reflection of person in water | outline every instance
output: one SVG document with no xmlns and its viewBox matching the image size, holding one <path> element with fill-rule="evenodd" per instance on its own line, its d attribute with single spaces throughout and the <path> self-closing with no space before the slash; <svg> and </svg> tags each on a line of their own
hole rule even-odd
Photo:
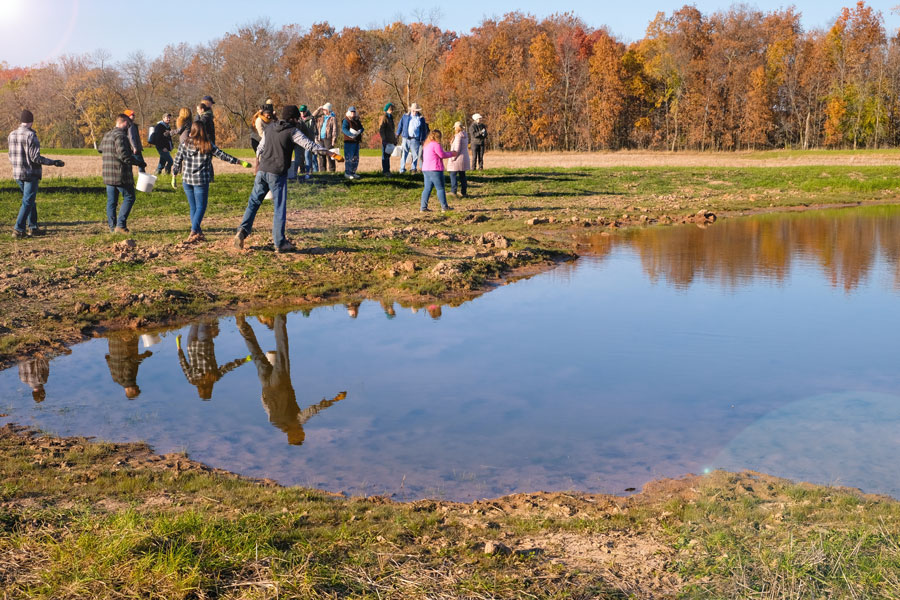
<svg viewBox="0 0 900 600">
<path fill-rule="evenodd" d="M 395 318 L 396 314 L 393 304 L 393 302 L 382 300 L 381 305 L 387 318 L 391 319 Z"/>
<path fill-rule="evenodd" d="M 46 393 L 44 386 L 47 383 L 49 375 L 49 361 L 45 358 L 40 356 L 35 358 L 20 362 L 18 365 L 19 376 L 21 381 L 32 389 L 32 395 L 35 402 L 41 402 L 45 399 Z"/>
<path fill-rule="evenodd" d="M 432 304 L 427 307 L 427 311 L 431 317 L 431 318 L 436 320 L 440 318 L 442 314 L 441 306 Z"/>
<path fill-rule="evenodd" d="M 181 335 L 176 336 L 176 342 L 180 364 L 187 379 L 191 384 L 197 387 L 199 397 L 205 401 L 211 398 L 214 384 L 230 371 L 249 361 L 251 357 L 242 357 L 218 367 L 214 346 L 214 338 L 220 333 L 216 321 L 191 325 L 188 336 L 187 347 L 187 358 L 181 344 Z"/>
<path fill-rule="evenodd" d="M 361 304 L 360 302 L 352 302 L 346 304 L 347 311 L 349 316 L 354 319 L 357 318 L 358 314 L 359 308 Z"/>
<path fill-rule="evenodd" d="M 113 380 L 124 388 L 126 396 L 130 399 L 135 398 L 141 393 L 136 381 L 139 366 L 142 361 L 153 354 L 149 350 L 139 354 L 138 335 L 130 336 L 108 337 L 109 353 L 105 356 Z"/>
<path fill-rule="evenodd" d="M 330 400 L 326 399 L 301 411 L 296 401 L 296 395 L 291 382 L 288 340 L 286 328 L 286 315 L 279 315 L 274 318 L 274 329 L 276 350 L 268 353 L 263 352 L 251 327 L 244 318 L 239 316 L 236 320 L 240 333 L 244 338 L 251 357 L 257 367 L 259 379 L 262 385 L 262 401 L 271 423 L 287 434 L 289 444 L 296 445 L 302 444 L 305 438 L 303 426 L 310 418 L 325 408 L 346 397 L 346 393 L 342 392 Z"/>
</svg>

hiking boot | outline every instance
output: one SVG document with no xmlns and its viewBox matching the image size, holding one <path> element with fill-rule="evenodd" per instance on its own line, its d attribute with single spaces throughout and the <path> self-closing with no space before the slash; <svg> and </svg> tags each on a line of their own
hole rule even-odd
<svg viewBox="0 0 900 600">
<path fill-rule="evenodd" d="M 26 237 L 26 236 L 25 232 L 15 229 L 14 229 L 12 234 L 14 238 L 22 238 Z"/>
<path fill-rule="evenodd" d="M 419 212 L 430 212 L 432 211 L 428 208 L 427 207 L 423 208 L 420 208 Z"/>
<path fill-rule="evenodd" d="M 448 205 L 441 208 L 441 212 L 444 212 L 453 211 L 454 209 Z"/>
<path fill-rule="evenodd" d="M 44 235 L 44 230 L 39 228 L 30 228 L 32 229 L 28 229 L 27 234 L 28 237 L 32 237 Z"/>
<path fill-rule="evenodd" d="M 118 234 L 126 234 L 130 233 L 130 230 L 126 227 L 124 227 L 116 226 L 113 233 Z"/>
<path fill-rule="evenodd" d="M 275 250 L 276 253 L 292 252 L 296 250 L 296 246 L 292 242 L 288 240 L 284 240 Z"/>
<path fill-rule="evenodd" d="M 247 236 L 243 231 L 240 231 L 234 236 L 233 241 L 234 245 L 236 248 L 241 250 L 244 249 L 244 241 Z"/>
<path fill-rule="evenodd" d="M 186 238 L 185 243 L 190 244 L 195 243 L 195 242 L 199 241 L 200 234 L 199 234 L 195 232 L 191 232 L 187 239 Z"/>
</svg>

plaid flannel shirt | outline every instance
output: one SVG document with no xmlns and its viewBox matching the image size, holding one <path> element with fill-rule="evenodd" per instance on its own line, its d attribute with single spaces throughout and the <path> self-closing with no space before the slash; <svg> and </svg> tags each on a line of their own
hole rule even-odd
<svg viewBox="0 0 900 600">
<path fill-rule="evenodd" d="M 105 134 L 100 143 L 99 150 L 103 154 L 102 165 L 102 177 L 105 185 L 132 187 L 134 182 L 132 167 L 140 162 L 133 154 L 125 129 L 115 128 Z"/>
<path fill-rule="evenodd" d="M 241 160 L 226 153 L 213 144 L 211 154 L 204 154 L 200 152 L 189 142 L 180 145 L 174 161 L 172 170 L 173 176 L 183 172 L 183 183 L 189 185 L 205 185 L 210 183 L 215 179 L 212 165 L 212 157 L 214 156 L 226 162 L 233 164 L 241 164 Z"/>
<path fill-rule="evenodd" d="M 39 181 L 42 177 L 42 165 L 53 165 L 54 161 L 40 155 L 40 145 L 37 135 L 28 125 L 23 123 L 8 135 L 8 156 L 12 166 L 14 179 L 22 181 Z"/>
</svg>

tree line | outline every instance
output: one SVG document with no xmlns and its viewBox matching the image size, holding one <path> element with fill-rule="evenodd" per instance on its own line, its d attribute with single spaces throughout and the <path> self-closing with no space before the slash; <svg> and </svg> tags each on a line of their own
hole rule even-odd
<svg viewBox="0 0 900 600">
<path fill-rule="evenodd" d="M 204 94 L 214 96 L 218 140 L 222 146 L 248 146 L 252 116 L 267 97 L 278 105 L 306 103 L 312 108 L 331 101 L 340 113 L 351 104 L 360 109 L 367 132 L 376 132 L 381 109 L 389 101 L 402 110 L 417 101 L 431 125 L 449 131 L 453 122 L 481 112 L 491 129 L 490 148 L 522 150 L 733 150 L 775 148 L 872 148 L 900 146 L 900 32 L 886 32 L 882 13 L 861 2 L 843 9 L 830 29 L 805 30 L 795 8 L 766 12 L 740 5 L 706 15 L 691 5 L 655 16 L 642 40 L 624 44 L 603 27 L 593 29 L 571 12 L 542 19 L 518 12 L 485 21 L 462 36 L 429 23 L 396 22 L 381 29 L 335 28 L 326 23 L 276 28 L 266 20 L 250 23 L 208 43 L 169 45 L 156 59 L 136 51 L 118 62 L 105 52 L 71 56 L 38 66 L 11 68 L 0 63 L 0 123 L 12 130 L 16 114 L 26 106 L 38 115 L 35 127 L 45 147 L 94 147 L 124 107 L 134 108 L 143 133 L 164 114 L 185 106 L 193 109 Z M 363 142 L 378 147 L 377 133 L 370 133 Z"/>
</svg>

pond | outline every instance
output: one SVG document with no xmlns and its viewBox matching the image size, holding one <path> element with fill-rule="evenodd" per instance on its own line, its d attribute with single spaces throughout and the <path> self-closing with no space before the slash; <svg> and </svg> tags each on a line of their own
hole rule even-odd
<svg viewBox="0 0 900 600">
<path fill-rule="evenodd" d="M 622 493 L 654 479 L 719 468 L 751 469 L 799 480 L 852 486 L 900 497 L 900 369 L 896 366 L 900 350 L 900 207 L 877 207 L 726 220 L 704 229 L 694 226 L 649 228 L 620 235 L 587 237 L 576 242 L 583 259 L 497 289 L 462 305 L 412 309 L 385 302 L 320 307 L 307 312 L 223 318 L 153 335 L 122 334 L 86 342 L 48 363 L 36 358 L 0 373 L 0 422 L 17 422 L 60 435 L 87 435 L 113 441 L 146 441 L 158 452 L 186 451 L 195 460 L 246 475 L 352 494 L 382 494 L 404 500 L 427 497 L 463 500 L 540 490 Z"/>
</svg>

